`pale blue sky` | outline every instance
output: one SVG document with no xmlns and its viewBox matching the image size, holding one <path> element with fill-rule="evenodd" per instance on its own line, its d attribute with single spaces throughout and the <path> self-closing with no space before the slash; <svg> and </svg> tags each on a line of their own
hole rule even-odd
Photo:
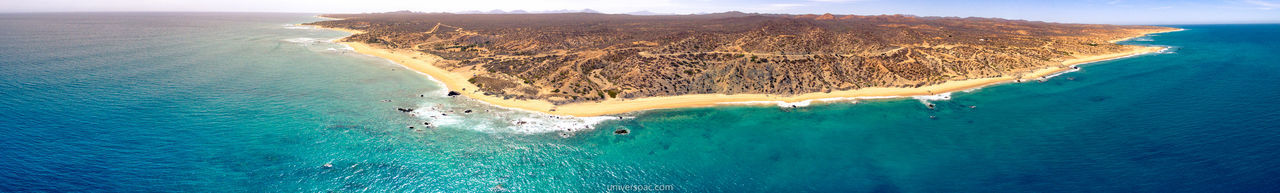
<svg viewBox="0 0 1280 193">
<path fill-rule="evenodd" d="M 188 11 L 215 12 L 285 12 L 340 13 L 377 12 L 404 10 L 435 12 L 453 12 L 473 10 L 489 11 L 494 9 L 534 11 L 572 9 L 591 9 L 609 13 L 644 11 L 663 13 L 699 13 L 732 11 L 799 14 L 810 13 L 858 14 L 863 15 L 894 14 L 908 14 L 924 16 L 970 16 L 1078 23 L 1154 24 L 1237 23 L 1280 23 L 1280 0 L 1177 0 L 1169 1 L 1137 0 L 1019 1 L 999 0 L 940 1 L 936 0 L 654 0 L 646 1 L 624 0 L 363 0 L 354 1 L 346 0 L 0 0 L 0 12 L 96 12 L 151 11 L 183 12 Z"/>
</svg>

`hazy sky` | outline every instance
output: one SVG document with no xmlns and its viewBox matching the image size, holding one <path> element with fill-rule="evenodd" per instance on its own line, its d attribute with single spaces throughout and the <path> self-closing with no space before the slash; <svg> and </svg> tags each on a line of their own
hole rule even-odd
<svg viewBox="0 0 1280 193">
<path fill-rule="evenodd" d="M 434 12 L 453 12 L 473 10 L 487 11 L 497 9 L 534 11 L 572 9 L 591 9 L 607 13 L 622 13 L 640 11 L 663 13 L 699 13 L 733 11 L 772 13 L 819 13 L 874 15 L 883 14 L 908 14 L 924 16 L 970 16 L 1080 23 L 1145 24 L 1211 23 L 1280 23 L 1280 0 L 1179 0 L 1165 1 L 1143 0 L 1090 0 L 1068 1 L 1047 0 L 1043 1 L 960 0 L 956 1 L 921 0 L 652 0 L 648 1 L 634 0 L 101 0 L 0 0 L 0 12 L 94 12 L 151 11 L 276 12 L 341 13 L 377 12 L 403 10 Z"/>
</svg>

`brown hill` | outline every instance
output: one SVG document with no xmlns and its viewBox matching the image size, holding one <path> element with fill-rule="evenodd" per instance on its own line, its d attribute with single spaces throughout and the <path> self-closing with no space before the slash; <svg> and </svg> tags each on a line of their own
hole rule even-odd
<svg viewBox="0 0 1280 193">
<path fill-rule="evenodd" d="M 874 87 L 916 87 L 954 80 L 1016 75 L 1054 65 L 1075 57 L 1123 52 L 1132 48 L 1107 41 L 1173 29 L 1163 27 L 1072 24 L 981 18 L 916 17 L 900 15 L 866 16 L 824 14 L 803 16 L 750 14 L 731 12 L 703 15 L 648 16 L 574 13 L 562 14 L 423 14 L 405 13 L 324 15 L 342 19 L 311 23 L 320 26 L 366 31 L 344 39 L 395 49 L 414 50 L 443 58 L 436 66 L 453 71 L 469 72 L 466 76 L 486 94 L 508 98 L 545 100 L 558 104 L 609 99 L 717 93 L 724 94 L 757 93 L 786 95 Z"/>
</svg>

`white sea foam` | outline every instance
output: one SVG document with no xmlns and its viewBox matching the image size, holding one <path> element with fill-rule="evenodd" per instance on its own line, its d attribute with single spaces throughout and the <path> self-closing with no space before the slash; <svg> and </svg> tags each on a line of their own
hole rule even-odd
<svg viewBox="0 0 1280 193">
<path fill-rule="evenodd" d="M 1080 71 L 1080 68 L 1073 68 L 1073 69 L 1062 71 L 1040 78 L 1037 80 L 1045 81 L 1052 78 L 1059 76 L 1063 74 Z"/>
<path fill-rule="evenodd" d="M 352 47 L 348 45 L 344 44 L 335 44 L 337 45 L 339 49 L 349 51 L 354 51 L 356 50 Z M 387 61 L 391 62 L 391 60 L 387 59 Z"/>
<path fill-rule="evenodd" d="M 847 101 L 851 103 L 857 103 L 857 101 L 862 100 L 888 99 L 899 98 L 903 98 L 903 96 L 872 96 L 868 97 L 838 97 L 814 99 L 805 100 L 796 102 L 774 101 L 753 101 L 731 102 L 721 102 L 716 104 L 727 105 L 775 105 L 782 108 L 803 107 L 811 106 L 814 102 L 826 103 L 843 102 Z"/>
<path fill-rule="evenodd" d="M 944 93 L 932 95 L 923 95 L 911 96 L 911 98 L 920 100 L 925 101 L 949 100 L 951 99 L 951 94 L 953 93 L 948 92 Z"/>
<path fill-rule="evenodd" d="M 318 39 L 314 38 L 302 37 L 297 37 L 299 38 L 294 38 L 284 39 L 283 41 L 294 43 L 307 44 L 312 44 L 321 43 L 323 42 Z"/>
<path fill-rule="evenodd" d="M 418 106 L 411 114 L 436 127 L 461 128 L 484 132 L 532 134 L 554 132 L 574 133 L 580 131 L 593 130 L 595 125 L 603 121 L 625 119 L 631 117 L 611 116 L 579 117 L 569 116 L 559 116 L 542 113 L 489 105 L 481 102 L 465 98 L 438 98 L 445 93 L 440 93 L 434 97 L 428 97 L 431 101 L 444 100 L 439 102 L 428 102 Z M 468 114 L 466 110 L 472 110 Z"/>
<path fill-rule="evenodd" d="M 513 131 L 519 133 L 534 133 L 557 132 L 572 132 L 594 130 L 594 126 L 599 123 L 608 120 L 623 119 L 618 117 L 571 117 L 550 116 L 542 117 L 535 114 L 517 118 L 504 127 L 505 131 Z"/>
<path fill-rule="evenodd" d="M 797 102 L 773 101 L 754 101 L 732 102 L 721 102 L 716 104 L 733 105 L 775 105 L 786 108 L 793 107 L 805 107 L 810 105 L 814 100 L 806 100 Z"/>
<path fill-rule="evenodd" d="M 290 24 L 283 24 L 282 27 L 286 29 L 316 29 L 315 27 L 302 25 Z"/>
</svg>

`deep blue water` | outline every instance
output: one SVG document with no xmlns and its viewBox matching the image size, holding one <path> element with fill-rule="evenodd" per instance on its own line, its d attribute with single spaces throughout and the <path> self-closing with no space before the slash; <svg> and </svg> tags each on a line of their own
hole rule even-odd
<svg viewBox="0 0 1280 193">
<path fill-rule="evenodd" d="M 1005 84 L 953 95 L 953 100 L 934 101 L 940 108 L 930 111 L 913 98 L 816 105 L 788 112 L 772 107 L 725 107 L 661 110 L 632 114 L 635 118 L 600 122 L 595 129 L 570 133 L 506 126 L 510 120 L 536 116 L 484 107 L 474 102 L 437 96 L 443 90 L 431 80 L 381 59 L 352 54 L 325 40 L 347 35 L 340 32 L 292 27 L 287 25 L 318 20 L 306 14 L 98 13 L 90 14 L 0 14 L 0 129 L 0 192 L 56 191 L 93 192 L 347 192 L 370 191 L 482 192 L 502 189 L 517 192 L 600 192 L 612 185 L 670 185 L 678 192 L 1280 192 L 1280 50 L 1280 24 L 1175 26 L 1189 30 L 1145 37 L 1124 43 L 1173 46 L 1169 52 L 1084 65 L 1084 70 L 1059 76 L 1044 83 Z M 447 120 L 395 112 L 396 107 L 492 109 Z M 424 121 L 437 123 L 440 127 L 407 129 Z M 612 135 L 615 128 L 631 128 L 631 135 Z"/>
</svg>

